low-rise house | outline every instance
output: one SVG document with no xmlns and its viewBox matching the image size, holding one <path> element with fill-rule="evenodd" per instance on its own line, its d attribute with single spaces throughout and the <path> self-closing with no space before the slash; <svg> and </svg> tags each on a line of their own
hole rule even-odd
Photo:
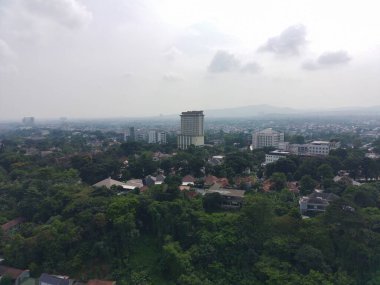
<svg viewBox="0 0 380 285">
<path fill-rule="evenodd" d="M 219 193 L 222 197 L 223 199 L 221 207 L 227 209 L 236 209 L 241 208 L 244 198 L 245 191 L 243 190 L 231 189 L 222 188 L 218 189 L 210 189 L 205 191 L 205 195 L 213 193 Z"/>
<path fill-rule="evenodd" d="M 0 265 L 0 280 L 4 277 L 8 277 L 13 281 L 15 285 L 20 285 L 22 281 L 29 277 L 30 275 L 30 271 L 28 270 L 24 270 L 10 267 L 6 266 Z"/>
<path fill-rule="evenodd" d="M 63 276 L 51 275 L 46 273 L 42 273 L 39 279 L 39 284 L 37 285 L 71 285 L 71 284 L 73 280 L 70 280 L 68 276 Z"/>
<path fill-rule="evenodd" d="M 159 185 L 164 183 L 166 177 L 162 174 L 160 174 L 156 176 L 156 178 L 155 185 Z"/>
<path fill-rule="evenodd" d="M 348 185 L 359 186 L 363 184 L 361 183 L 356 181 L 349 177 L 348 173 L 345 173 L 342 175 L 339 174 L 333 178 L 333 181 L 337 183 L 342 183 L 346 185 Z"/>
<path fill-rule="evenodd" d="M 194 177 L 190 175 L 185 175 L 187 176 L 183 177 L 182 181 L 182 185 L 186 186 L 187 185 L 194 185 L 195 179 Z"/>
<path fill-rule="evenodd" d="M 218 179 L 217 177 L 212 175 L 209 175 L 205 177 L 204 182 L 204 186 L 207 187 L 208 187 L 214 184 Z"/>
<path fill-rule="evenodd" d="M 145 177 L 143 181 L 143 184 L 149 187 L 150 186 L 155 185 L 156 181 L 156 177 L 152 176 L 153 175 L 149 175 Z"/>
<path fill-rule="evenodd" d="M 16 231 L 25 220 L 23 217 L 18 217 L 2 225 L 1 224 L 2 231 L 6 234 L 8 234 L 14 231 Z"/>
<path fill-rule="evenodd" d="M 144 185 L 142 179 L 131 179 L 129 180 L 124 184 L 123 188 L 128 190 L 132 190 L 136 188 L 137 188 L 141 189 Z"/>
<path fill-rule="evenodd" d="M 208 163 L 212 165 L 213 166 L 215 166 L 222 165 L 224 161 L 224 156 L 220 155 L 218 155 L 211 157 L 208 161 Z"/>
<path fill-rule="evenodd" d="M 149 186 L 155 185 L 159 185 L 163 184 L 166 177 L 164 175 L 160 174 L 155 177 L 151 175 L 146 176 L 144 179 L 144 185 Z"/>
<path fill-rule="evenodd" d="M 314 192 L 307 196 L 301 197 L 299 200 L 299 202 L 301 214 L 315 213 L 322 212 L 326 211 L 327 206 L 333 201 L 339 199 L 339 196 L 336 195 L 332 193 L 325 193 L 321 190 L 316 189 Z"/>
<path fill-rule="evenodd" d="M 105 179 L 92 185 L 94 187 L 103 187 L 103 186 L 109 189 L 113 186 L 122 186 L 124 189 L 125 183 L 115 180 L 110 177 L 109 177 Z"/>
</svg>

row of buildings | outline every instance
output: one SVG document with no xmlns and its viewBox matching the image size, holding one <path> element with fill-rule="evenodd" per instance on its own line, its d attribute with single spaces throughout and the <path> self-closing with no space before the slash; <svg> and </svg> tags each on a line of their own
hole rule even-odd
<svg viewBox="0 0 380 285">
<path fill-rule="evenodd" d="M 309 143 L 299 144 L 293 144 L 284 141 L 284 133 L 276 131 L 270 128 L 269 128 L 253 133 L 252 138 L 252 149 L 257 149 L 265 147 L 273 147 L 277 149 L 273 151 L 266 155 L 265 164 L 271 163 L 276 161 L 289 155 L 314 156 L 327 156 L 331 150 L 336 149 L 340 147 L 340 142 L 334 140 L 328 141 L 313 141 Z"/>
<path fill-rule="evenodd" d="M 147 130 L 138 130 L 136 131 L 134 127 L 130 127 L 127 132 L 124 133 L 124 141 L 132 142 L 133 141 L 143 141 L 154 144 L 166 144 L 167 142 L 167 132 L 160 130 L 154 129 L 146 131 Z"/>
</svg>

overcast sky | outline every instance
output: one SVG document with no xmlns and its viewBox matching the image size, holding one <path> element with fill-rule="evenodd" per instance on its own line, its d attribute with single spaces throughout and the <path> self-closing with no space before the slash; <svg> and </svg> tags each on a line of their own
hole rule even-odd
<svg viewBox="0 0 380 285">
<path fill-rule="evenodd" d="M 258 1 L 154 0 L 0 0 L 0 119 L 19 118 L 32 115 L 38 118 L 140 116 L 178 113 L 185 110 L 210 109 L 262 104 L 300 108 L 380 105 L 380 0 L 318 0 L 262 0 Z"/>
</svg>

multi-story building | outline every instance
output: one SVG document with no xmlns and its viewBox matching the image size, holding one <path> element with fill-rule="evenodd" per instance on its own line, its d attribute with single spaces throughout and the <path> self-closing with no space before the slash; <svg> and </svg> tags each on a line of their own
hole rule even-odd
<svg viewBox="0 0 380 285">
<path fill-rule="evenodd" d="M 268 164 L 276 161 L 282 158 L 286 158 L 290 153 L 286 151 L 274 150 L 276 151 L 271 151 L 270 153 L 265 155 L 265 164 Z"/>
<path fill-rule="evenodd" d="M 255 132 L 254 132 L 252 136 L 252 145 L 253 149 L 255 149 L 272 146 L 278 148 L 280 143 L 284 143 L 284 133 L 275 131 L 270 128 L 268 128 L 261 131 Z"/>
<path fill-rule="evenodd" d="M 163 131 L 159 131 L 158 133 L 157 131 L 157 142 L 160 144 L 166 144 L 167 142 L 167 133 Z"/>
<path fill-rule="evenodd" d="M 149 130 L 148 133 L 148 143 L 157 143 L 157 131 L 155 130 Z"/>
<path fill-rule="evenodd" d="M 191 145 L 200 146 L 204 146 L 204 116 L 203 111 L 188 111 L 186 112 L 182 112 L 181 117 L 181 128 L 180 135 L 178 135 L 177 140 L 178 148 L 183 149 L 187 149 Z"/>
<path fill-rule="evenodd" d="M 148 133 L 148 143 L 153 143 L 166 144 L 167 142 L 166 132 L 163 131 L 151 130 Z"/>
<path fill-rule="evenodd" d="M 34 117 L 25 117 L 22 119 L 22 123 L 25 125 L 29 126 L 33 126 L 35 121 Z"/>
</svg>

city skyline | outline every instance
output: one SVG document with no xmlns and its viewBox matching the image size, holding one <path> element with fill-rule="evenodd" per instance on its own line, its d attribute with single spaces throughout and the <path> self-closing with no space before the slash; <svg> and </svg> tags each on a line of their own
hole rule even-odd
<svg viewBox="0 0 380 285">
<path fill-rule="evenodd" d="M 380 4 L 373 0 L 359 1 L 274 1 L 239 1 L 232 3 L 228 1 L 175 1 L 171 0 L 130 2 L 118 0 L 107 1 L 69 0 L 39 1 L 35 0 L 5 0 L 0 3 L 0 119 L 19 119 L 23 117 L 49 118 L 140 117 L 164 114 L 177 114 L 186 109 L 210 110 L 241 106 L 267 104 L 279 107 L 290 107 L 300 109 L 380 105 L 380 86 L 377 81 L 380 76 L 380 20 L 376 15 Z"/>
</svg>

